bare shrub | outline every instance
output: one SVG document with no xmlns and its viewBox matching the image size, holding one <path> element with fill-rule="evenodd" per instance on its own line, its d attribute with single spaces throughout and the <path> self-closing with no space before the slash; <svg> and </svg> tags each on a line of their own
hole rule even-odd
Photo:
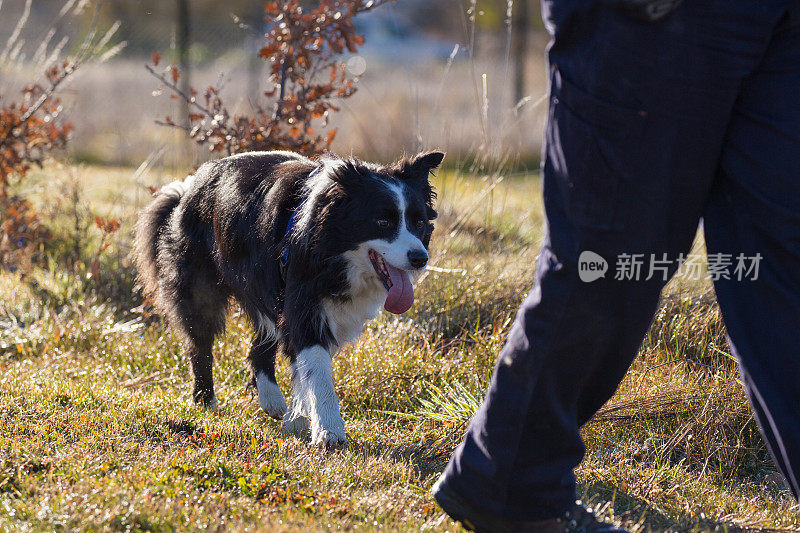
<svg viewBox="0 0 800 533">
<path fill-rule="evenodd" d="M 269 62 L 269 80 L 274 87 L 264 94 L 271 106 L 256 104 L 252 116 L 233 115 L 222 100 L 220 85 L 208 87 L 199 98 L 197 90 L 190 88 L 188 94 L 179 88 L 180 71 L 174 62 L 160 71 L 155 70 L 161 59 L 159 52 L 153 55 L 152 65 L 146 65 L 147 70 L 161 82 L 173 98 L 182 99 L 190 108 L 188 126 L 176 123 L 169 115 L 160 124 L 185 129 L 193 140 L 215 152 L 221 152 L 229 155 L 245 151 L 283 149 L 310 155 L 322 152 L 329 148 L 336 134 L 335 128 L 324 134 L 316 130 L 327 128 L 331 112 L 339 111 L 334 100 L 351 97 L 356 90 L 353 80 L 347 79 L 344 64 L 335 58 L 346 51 L 355 53 L 365 40 L 355 30 L 352 18 L 389 0 L 322 0 L 316 8 L 304 10 L 298 0 L 285 0 L 280 2 L 268 2 L 265 6 L 266 19 L 269 23 L 265 46 L 257 54 Z"/>
<path fill-rule="evenodd" d="M 0 93 L 0 101 L 4 102 L 0 108 L 0 216 L 3 222 L 0 226 L 0 265 L 13 269 L 29 270 L 35 250 L 50 235 L 30 201 L 12 192 L 12 186 L 24 179 L 32 167 L 41 166 L 45 160 L 67 144 L 73 126 L 64 116 L 63 106 L 56 95 L 60 87 L 86 62 L 94 59 L 105 60 L 117 53 L 125 43 L 106 49 L 117 28 L 116 24 L 98 39 L 97 26 L 99 4 L 88 31 L 76 54 L 66 59 L 58 58 L 67 41 L 52 44 L 53 30 L 48 34 L 40 45 L 34 58 L 34 64 L 51 63 L 44 70 L 43 79 L 33 81 L 24 87 L 18 100 L 9 101 L 9 97 Z M 29 0 L 0 58 L 0 65 L 10 68 L 22 62 L 20 35 L 30 12 L 31 1 Z M 55 23 L 77 7 L 73 1 L 65 3 Z"/>
<path fill-rule="evenodd" d="M 25 88 L 20 102 L 13 102 L 0 109 L 0 213 L 3 221 L 0 225 L 0 263 L 25 271 L 29 268 L 34 247 L 45 239 L 48 234 L 28 199 L 10 193 L 12 178 L 23 179 L 33 165 L 41 166 L 43 159 L 56 150 L 65 146 L 73 125 L 61 119 L 62 104 L 53 95 L 58 85 L 73 72 L 67 61 L 47 71 L 48 88 L 35 84 Z"/>
</svg>

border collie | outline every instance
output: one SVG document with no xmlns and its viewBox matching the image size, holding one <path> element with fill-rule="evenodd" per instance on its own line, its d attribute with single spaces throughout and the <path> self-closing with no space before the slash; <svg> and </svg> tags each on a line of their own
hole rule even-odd
<svg viewBox="0 0 800 533">
<path fill-rule="evenodd" d="M 429 241 L 433 227 L 435 195 L 428 174 L 439 166 L 445 154 L 431 151 L 385 166 L 327 156 L 316 161 L 287 151 L 245 153 L 203 164 L 194 175 L 162 187 L 140 215 L 135 231 L 134 254 L 142 290 L 166 316 L 169 324 L 180 332 L 190 359 L 194 382 L 193 400 L 215 410 L 217 406 L 212 375 L 212 348 L 214 337 L 223 331 L 225 316 L 231 297 L 237 301 L 254 325 L 255 333 L 248 355 L 261 409 L 282 422 L 285 430 L 302 436 L 310 430 L 313 444 L 333 447 L 347 440 L 332 377 L 332 356 L 344 345 L 354 341 L 383 304 L 387 311 L 398 314 L 409 310 L 414 298 L 412 285 L 427 265 Z M 278 347 L 291 361 L 293 392 L 289 407 L 275 379 L 275 358 Z"/>
</svg>

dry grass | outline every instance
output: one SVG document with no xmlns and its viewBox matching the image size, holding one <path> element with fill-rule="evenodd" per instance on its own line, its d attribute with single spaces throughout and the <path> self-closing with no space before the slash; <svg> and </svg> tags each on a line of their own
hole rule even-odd
<svg viewBox="0 0 800 533">
<path fill-rule="evenodd" d="M 160 183 L 172 177 L 151 169 L 135 177 L 131 169 L 83 168 L 71 179 L 70 169 L 53 167 L 35 175 L 28 184 L 41 200 L 62 197 L 62 206 L 50 216 L 65 239 L 70 240 L 69 180 L 78 182 L 85 210 L 122 219 L 123 229 L 103 260 L 99 279 L 87 280 L 80 261 L 71 270 L 39 268 L 27 276 L 0 273 L 0 530 L 92 529 L 117 530 L 322 530 L 335 528 L 444 531 L 458 529 L 434 505 L 427 491 L 443 467 L 483 389 L 514 312 L 528 288 L 540 239 L 541 210 L 538 177 L 509 178 L 493 186 L 494 180 L 443 173 L 438 179 L 441 218 L 433 245 L 436 266 L 421 283 L 416 304 L 406 317 L 382 316 L 370 324 L 360 341 L 335 358 L 336 384 L 351 441 L 344 449 L 328 454 L 281 433 L 277 424 L 260 412 L 247 382 L 245 354 L 251 331 L 238 312 L 231 313 L 228 331 L 215 347 L 220 413 L 210 414 L 191 406 L 186 364 L 175 336 L 157 319 L 132 312 L 130 264 L 126 257 L 132 216 L 147 194 L 134 182 Z M 718 312 L 706 286 L 672 285 L 638 358 L 613 399 L 583 430 L 590 449 L 578 472 L 583 499 L 602 504 L 604 514 L 637 531 L 700 531 L 769 528 L 791 531 L 800 528 L 800 513 L 788 493 L 772 482 L 774 471 L 750 415 L 726 346 Z M 281 385 L 288 387 L 287 368 L 278 369 Z"/>
</svg>

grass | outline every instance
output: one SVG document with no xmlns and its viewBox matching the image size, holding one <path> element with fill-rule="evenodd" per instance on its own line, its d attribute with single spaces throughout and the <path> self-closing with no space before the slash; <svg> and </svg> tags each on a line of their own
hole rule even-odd
<svg viewBox="0 0 800 533">
<path fill-rule="evenodd" d="M 78 183 L 79 209 L 71 209 L 65 199 L 51 214 L 58 241 L 44 251 L 54 257 L 67 252 L 77 230 L 89 251 L 97 244 L 91 229 L 74 229 L 70 212 L 84 211 L 122 219 L 123 228 L 103 255 L 98 278 L 87 279 L 87 265 L 76 260 L 70 269 L 58 268 L 56 260 L 23 276 L 7 272 L 0 273 L 0 530 L 73 529 L 135 531 L 210 530 L 458 530 L 434 504 L 428 493 L 479 401 L 517 305 L 528 291 L 540 239 L 542 213 L 537 176 L 499 181 L 443 173 L 438 179 L 440 218 L 433 245 L 435 266 L 421 282 L 415 307 L 404 317 L 382 316 L 370 323 L 360 341 L 335 358 L 335 378 L 350 441 L 343 449 L 328 454 L 280 431 L 279 425 L 260 412 L 252 390 L 247 388 L 246 351 L 251 332 L 239 311 L 231 312 L 226 334 L 215 343 L 215 375 L 222 408 L 216 415 L 196 408 L 190 402 L 187 366 L 177 339 L 157 317 L 144 315 L 134 295 L 127 251 L 135 210 L 148 196 L 133 184 L 133 170 L 86 167 L 70 178 L 68 168 L 49 167 L 26 182 L 41 201 L 54 206 L 53 195 L 70 199 L 68 183 Z M 589 451 L 578 471 L 580 493 L 607 517 L 636 531 L 734 531 L 758 528 L 792 531 L 800 529 L 800 514 L 789 493 L 783 490 L 753 421 L 726 346 L 720 316 L 708 287 L 678 280 L 670 285 L 642 351 L 611 402 L 583 429 Z M 138 179 L 152 183 L 166 181 L 170 176 L 140 175 Z M 288 369 L 282 363 L 278 381 L 288 391 Z"/>
</svg>

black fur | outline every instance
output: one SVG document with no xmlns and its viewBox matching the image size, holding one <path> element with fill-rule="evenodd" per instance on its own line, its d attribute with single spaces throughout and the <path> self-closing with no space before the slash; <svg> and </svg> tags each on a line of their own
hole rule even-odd
<svg viewBox="0 0 800 533">
<path fill-rule="evenodd" d="M 433 228 L 435 194 L 428 180 L 430 172 L 440 164 L 444 155 L 438 152 L 424 153 L 385 167 L 354 160 L 328 159 L 317 161 L 286 152 L 255 152 L 206 163 L 184 182 L 164 186 L 141 214 L 137 223 L 134 253 L 142 289 L 165 314 L 170 324 L 182 334 L 189 355 L 194 378 L 194 400 L 209 406 L 215 402 L 212 372 L 212 342 L 224 327 L 225 314 L 232 296 L 257 327 L 249 355 L 254 377 L 261 371 L 275 382 L 274 362 L 278 346 L 291 358 L 309 345 L 319 344 L 329 350 L 337 343 L 322 310 L 323 298 L 345 301 L 350 297 L 344 253 L 373 238 L 391 238 L 392 231 L 397 231 L 397 219 L 386 228 L 374 224 L 376 217 L 392 217 L 390 193 L 384 183 L 404 183 L 407 222 L 427 248 Z M 313 209 L 297 209 L 308 197 L 309 175 L 320 166 L 326 186 L 318 190 Z M 309 219 L 287 235 L 287 224 L 294 211 L 308 213 Z M 291 251 L 285 280 L 279 267 L 280 255 L 287 245 Z M 277 335 L 271 335 L 269 324 L 277 324 Z"/>
</svg>

